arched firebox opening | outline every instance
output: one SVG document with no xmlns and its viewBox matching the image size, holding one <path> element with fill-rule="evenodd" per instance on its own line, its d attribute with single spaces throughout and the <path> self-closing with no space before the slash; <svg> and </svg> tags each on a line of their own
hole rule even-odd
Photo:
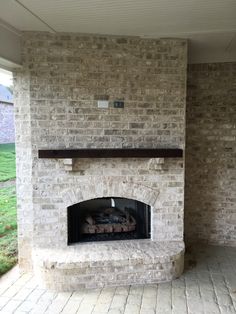
<svg viewBox="0 0 236 314">
<path fill-rule="evenodd" d="M 142 202 L 131 199 L 115 197 L 107 197 L 103 198 L 98 198 L 85 201 L 78 203 L 67 208 L 68 226 L 68 245 L 80 242 L 107 241 L 121 240 L 142 239 L 150 238 L 150 206 Z"/>
</svg>

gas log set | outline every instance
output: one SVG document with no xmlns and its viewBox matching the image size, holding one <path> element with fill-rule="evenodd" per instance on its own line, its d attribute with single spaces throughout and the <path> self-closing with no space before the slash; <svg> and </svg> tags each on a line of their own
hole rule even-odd
<svg viewBox="0 0 236 314">
<path fill-rule="evenodd" d="M 114 207 L 104 209 L 102 212 L 98 211 L 92 212 L 86 216 L 81 228 L 81 232 L 85 234 L 98 233 L 127 232 L 136 230 L 136 221 L 134 217 L 127 212 Z"/>
</svg>

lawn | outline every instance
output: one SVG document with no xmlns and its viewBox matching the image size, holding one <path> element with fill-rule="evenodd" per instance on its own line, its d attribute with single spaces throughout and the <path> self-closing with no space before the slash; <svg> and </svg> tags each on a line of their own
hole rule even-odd
<svg viewBox="0 0 236 314">
<path fill-rule="evenodd" d="M 7 271 L 17 262 L 17 235 L 16 212 L 16 204 L 15 185 L 13 182 L 11 186 L 5 187 L 0 188 L 0 275 L 4 274 Z M 0 144 L 0 185 L 1 187 L 1 182 L 6 181 L 10 179 L 15 178 L 15 152 L 13 144 L 5 144 L 7 145 Z"/>
<path fill-rule="evenodd" d="M 0 144 L 0 182 L 3 181 L 9 180 L 10 179 L 15 178 L 16 174 L 15 163 L 15 145 L 13 144 Z"/>
<path fill-rule="evenodd" d="M 0 275 L 1 275 L 11 268 L 15 264 L 17 260 L 17 235 L 16 212 L 16 205 L 15 186 L 11 187 L 5 188 L 0 189 Z"/>
</svg>

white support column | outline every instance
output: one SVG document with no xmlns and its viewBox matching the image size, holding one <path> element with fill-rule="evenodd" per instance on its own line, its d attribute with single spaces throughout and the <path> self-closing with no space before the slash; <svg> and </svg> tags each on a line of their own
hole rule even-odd
<svg viewBox="0 0 236 314">
<path fill-rule="evenodd" d="M 21 66 L 21 32 L 17 30 L 0 19 L 0 67 L 9 70 L 11 70 L 17 67 Z"/>
</svg>

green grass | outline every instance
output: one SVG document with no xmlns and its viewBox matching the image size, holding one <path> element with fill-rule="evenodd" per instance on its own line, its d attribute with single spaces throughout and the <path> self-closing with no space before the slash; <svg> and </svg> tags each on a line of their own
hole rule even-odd
<svg viewBox="0 0 236 314">
<path fill-rule="evenodd" d="M 11 187 L 0 189 L 0 275 L 4 274 L 7 271 L 13 266 L 14 266 L 17 261 L 17 235 L 16 212 L 16 203 L 15 186 Z"/>
<path fill-rule="evenodd" d="M 17 235 L 16 212 L 16 204 L 15 185 L 5 188 L 0 188 L 0 276 L 9 270 L 13 266 L 17 263 Z M 15 149 L 14 144 L 0 144 L 0 181 L 6 181 L 10 179 L 15 178 Z"/>
<path fill-rule="evenodd" d="M 9 180 L 10 179 L 15 178 L 16 174 L 15 163 L 15 145 L 13 144 L 0 144 L 0 182 L 3 181 Z"/>
</svg>

